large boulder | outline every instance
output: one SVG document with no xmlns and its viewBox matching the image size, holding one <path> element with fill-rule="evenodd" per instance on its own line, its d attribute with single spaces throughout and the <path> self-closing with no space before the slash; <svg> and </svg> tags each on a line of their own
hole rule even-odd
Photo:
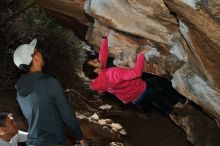
<svg viewBox="0 0 220 146">
<path fill-rule="evenodd" d="M 215 118 L 220 119 L 220 42 L 220 2 L 216 0 L 131 0 L 80 0 L 82 1 L 62 0 L 54 1 L 50 0 L 39 0 L 40 5 L 48 10 L 51 14 L 59 16 L 59 15 L 66 16 L 89 28 L 86 34 L 86 39 L 89 44 L 93 46 L 95 50 L 99 51 L 101 38 L 108 30 L 110 30 L 109 39 L 109 46 L 110 56 L 115 57 L 120 66 L 133 67 L 136 54 L 141 46 L 149 45 L 157 49 L 160 53 L 160 55 L 146 62 L 146 71 L 154 73 L 158 75 L 168 77 L 172 80 L 173 86 L 181 94 L 201 107 L 206 112 Z M 78 27 L 75 31 L 79 31 Z"/>
<path fill-rule="evenodd" d="M 188 47 L 184 48 L 187 55 L 187 60 L 186 64 L 187 68 L 185 66 L 179 71 L 177 71 L 175 77 L 173 81 L 176 82 L 176 86 L 179 92 L 194 101 L 213 114 L 219 118 L 220 116 L 220 110 L 217 105 L 219 105 L 220 97 L 219 88 L 220 90 L 220 73 L 219 69 L 220 65 L 220 58 L 218 57 L 220 54 L 220 26 L 215 19 L 208 14 L 204 10 L 199 4 L 202 5 L 197 1 L 189 3 L 182 0 L 164 0 L 171 10 L 171 11 L 176 13 L 179 20 L 180 31 L 186 41 Z M 184 92 L 184 86 L 188 88 Z M 180 83 L 180 78 L 183 82 Z"/>
</svg>

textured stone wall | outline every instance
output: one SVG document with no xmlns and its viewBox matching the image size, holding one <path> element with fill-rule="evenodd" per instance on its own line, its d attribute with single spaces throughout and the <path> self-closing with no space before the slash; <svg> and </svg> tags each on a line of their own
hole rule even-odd
<svg viewBox="0 0 220 146">
<path fill-rule="evenodd" d="M 146 71 L 154 73 L 161 76 L 171 77 L 172 82 L 177 91 L 202 107 L 206 111 L 215 117 L 220 119 L 220 41 L 220 1 L 216 0 L 146 0 L 59 0 L 55 1 L 51 0 L 38 0 L 39 5 L 45 8 L 49 13 L 65 22 L 72 20 L 78 24 L 74 23 L 72 28 L 76 31 L 87 31 L 85 38 L 90 45 L 92 45 L 98 52 L 100 44 L 100 41 L 103 34 L 110 29 L 109 40 L 109 48 L 111 56 L 116 57 L 120 66 L 127 66 L 132 67 L 134 64 L 135 56 L 140 47 L 144 45 L 149 45 L 155 48 L 160 52 L 160 56 L 152 58 L 146 63 Z"/>
</svg>

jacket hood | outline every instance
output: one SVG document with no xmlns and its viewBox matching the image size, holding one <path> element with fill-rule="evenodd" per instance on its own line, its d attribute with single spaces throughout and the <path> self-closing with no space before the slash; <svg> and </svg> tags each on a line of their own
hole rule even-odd
<svg viewBox="0 0 220 146">
<path fill-rule="evenodd" d="M 22 75 L 19 79 L 15 87 L 16 87 L 17 91 L 19 95 L 20 96 L 25 97 L 32 92 L 34 87 L 33 86 L 33 85 L 39 78 L 43 76 L 43 73 L 41 72 L 32 72 L 34 73 L 30 73 Z"/>
</svg>

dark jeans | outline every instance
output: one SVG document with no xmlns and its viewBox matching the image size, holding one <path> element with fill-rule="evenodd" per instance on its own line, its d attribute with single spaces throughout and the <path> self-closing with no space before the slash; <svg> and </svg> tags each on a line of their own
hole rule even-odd
<svg viewBox="0 0 220 146">
<path fill-rule="evenodd" d="M 135 104 L 139 106 L 145 111 L 147 112 L 148 111 L 154 106 L 167 115 L 171 113 L 172 111 L 173 105 L 181 101 L 184 102 L 184 100 L 182 96 L 173 88 L 171 82 L 166 79 L 152 74 L 146 73 L 145 72 L 142 76 L 142 79 L 146 81 L 146 83 L 148 86 L 147 88 L 138 100 L 134 101 L 134 105 Z"/>
<path fill-rule="evenodd" d="M 150 87 L 146 88 L 142 95 L 137 99 L 134 101 L 133 100 L 133 104 L 134 104 L 142 108 L 145 112 L 149 111 L 152 107 L 153 98 L 155 98 L 151 95 L 153 95 L 152 92 L 152 88 L 148 88 Z"/>
</svg>

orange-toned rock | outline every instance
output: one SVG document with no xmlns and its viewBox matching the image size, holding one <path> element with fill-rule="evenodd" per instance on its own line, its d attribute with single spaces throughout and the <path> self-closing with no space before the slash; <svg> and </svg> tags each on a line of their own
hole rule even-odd
<svg viewBox="0 0 220 146">
<path fill-rule="evenodd" d="M 92 22 L 92 20 L 89 16 L 85 14 L 84 9 L 84 1 L 86 0 L 38 0 L 38 4 L 45 9 L 48 13 L 56 18 L 62 23 L 66 26 L 73 29 L 78 36 L 83 39 L 90 23 L 90 19 Z"/>
<path fill-rule="evenodd" d="M 85 15 L 83 7 L 84 7 L 84 0 L 51 0 L 38 0 L 39 5 L 53 13 L 55 13 L 59 14 L 60 17 L 65 17 L 74 18 L 79 22 L 82 24 L 87 25 L 88 25 L 89 22 Z"/>
</svg>

